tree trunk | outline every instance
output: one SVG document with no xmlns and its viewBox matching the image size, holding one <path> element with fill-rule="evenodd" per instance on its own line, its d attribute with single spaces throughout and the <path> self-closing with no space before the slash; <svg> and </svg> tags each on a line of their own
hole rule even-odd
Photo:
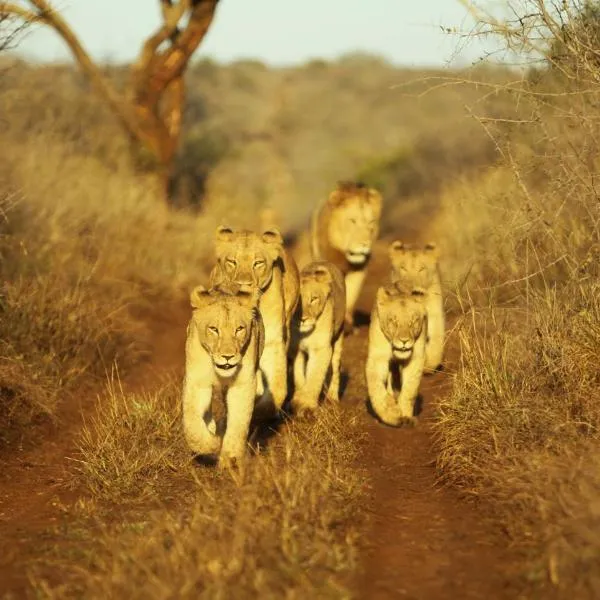
<svg viewBox="0 0 600 600">
<path fill-rule="evenodd" d="M 167 200 L 176 152 L 180 141 L 185 93 L 183 77 L 190 58 L 206 34 L 212 22 L 219 0 L 159 0 L 163 18 L 162 26 L 144 42 L 138 60 L 133 64 L 130 94 L 124 99 L 113 87 L 87 53 L 71 29 L 48 0 L 29 0 L 31 11 L 11 2 L 0 2 L 0 16 L 13 15 L 30 22 L 40 22 L 49 26 L 57 32 L 69 47 L 80 67 L 117 117 L 130 138 L 135 159 L 138 165 L 156 172 Z M 178 25 L 185 17 L 187 22 L 181 31 Z"/>
</svg>

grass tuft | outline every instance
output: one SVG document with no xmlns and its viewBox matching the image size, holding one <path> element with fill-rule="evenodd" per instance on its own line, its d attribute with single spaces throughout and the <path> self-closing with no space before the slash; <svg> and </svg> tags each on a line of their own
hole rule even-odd
<svg viewBox="0 0 600 600">
<path fill-rule="evenodd" d="M 119 597 L 141 598 L 290 597 L 346 598 L 350 595 L 343 582 L 356 567 L 360 501 L 364 492 L 363 474 L 354 467 L 362 438 L 355 416 L 326 405 L 313 423 L 288 423 L 283 434 L 276 434 L 262 453 L 251 455 L 239 471 L 226 472 L 193 463 L 183 443 L 175 384 L 156 393 L 147 395 L 124 394 L 114 386 L 81 436 L 81 460 L 76 468 L 78 481 L 86 487 L 91 497 L 84 505 L 93 507 L 92 514 L 83 514 L 82 525 L 89 543 L 81 550 L 81 528 L 77 529 L 78 561 L 58 562 L 65 578 L 60 586 L 49 584 L 42 567 L 33 577 L 41 596 L 53 598 L 76 595 L 92 598 Z M 117 515 L 108 516 L 112 506 L 118 507 Z"/>
</svg>

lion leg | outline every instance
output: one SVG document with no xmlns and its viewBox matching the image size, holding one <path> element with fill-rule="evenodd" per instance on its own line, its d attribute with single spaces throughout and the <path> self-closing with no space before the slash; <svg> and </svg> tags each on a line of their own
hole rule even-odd
<svg viewBox="0 0 600 600">
<path fill-rule="evenodd" d="M 390 389 L 392 388 L 388 384 L 391 378 L 389 371 L 389 362 L 387 361 L 381 361 L 376 364 L 372 361 L 367 361 L 366 373 L 368 393 L 373 411 L 381 421 L 389 425 L 396 425 L 398 413 L 396 399 Z"/>
<path fill-rule="evenodd" d="M 233 387 L 228 390 L 226 395 L 227 415 L 227 425 L 223 440 L 219 461 L 219 466 L 233 465 L 244 458 L 255 399 L 256 382 L 253 378 L 250 383 L 237 387 Z"/>
<path fill-rule="evenodd" d="M 318 407 L 319 399 L 331 361 L 332 355 L 332 349 L 328 346 L 327 348 L 309 352 L 306 370 L 306 378 L 304 386 L 295 394 L 292 400 L 292 406 L 296 412 L 300 412 L 307 410 L 313 410 Z"/>
<path fill-rule="evenodd" d="M 331 364 L 332 372 L 327 395 L 329 398 L 335 402 L 339 402 L 340 384 L 340 375 L 341 359 L 343 344 L 343 334 L 341 331 L 333 346 L 333 352 L 331 360 Z"/>
<path fill-rule="evenodd" d="M 417 397 L 423 373 L 425 361 L 425 341 L 424 336 L 422 336 L 415 344 L 411 358 L 407 365 L 402 369 L 402 385 L 398 399 L 399 419 L 398 424 L 411 424 L 415 422 L 414 411 L 415 402 Z"/>
<path fill-rule="evenodd" d="M 353 318 L 354 309 L 361 291 L 363 282 L 365 277 L 365 270 L 361 271 L 352 271 L 346 274 L 345 278 L 346 296 L 345 332 L 349 333 L 353 331 L 354 325 L 354 316 Z"/>
<path fill-rule="evenodd" d="M 295 390 L 297 391 L 301 389 L 305 382 L 306 372 L 306 356 L 304 352 L 299 349 L 294 360 L 294 382 Z"/>
<path fill-rule="evenodd" d="M 396 399 L 393 393 L 392 376 L 390 369 L 391 349 L 380 328 L 377 312 L 373 311 L 371 318 L 371 323 L 369 329 L 369 342 L 367 359 L 365 367 L 368 394 L 372 409 L 380 420 L 389 425 L 396 425 L 397 410 Z"/>
<path fill-rule="evenodd" d="M 425 363 L 425 371 L 435 371 L 441 366 L 443 357 L 445 326 L 445 322 L 443 308 L 443 304 L 441 296 L 441 292 L 432 293 L 427 303 L 428 324 Z"/>
<path fill-rule="evenodd" d="M 189 447 L 197 454 L 212 454 L 218 451 L 221 439 L 215 435 L 216 429 L 216 424 L 212 415 L 211 407 L 212 401 L 212 386 L 202 386 L 197 383 L 193 384 L 186 380 L 183 393 L 183 418 L 184 434 Z"/>
<path fill-rule="evenodd" d="M 262 371 L 259 369 L 257 369 L 256 378 L 256 397 L 261 399 L 265 392 L 264 385 L 263 376 L 264 378 Z"/>
<path fill-rule="evenodd" d="M 270 344 L 265 347 L 260 362 L 260 367 L 266 379 L 267 387 L 258 408 L 258 413 L 269 412 L 274 416 L 282 407 L 287 395 L 287 358 L 285 353 L 283 341 L 279 344 Z"/>
</svg>

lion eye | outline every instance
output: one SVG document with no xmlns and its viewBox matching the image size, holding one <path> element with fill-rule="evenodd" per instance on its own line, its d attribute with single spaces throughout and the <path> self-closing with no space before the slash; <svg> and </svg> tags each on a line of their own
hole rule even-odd
<svg viewBox="0 0 600 600">
<path fill-rule="evenodd" d="M 312 304 L 316 304 L 318 302 L 318 298 L 317 296 L 313 296 L 312 298 L 311 296 L 310 303 Z"/>
<path fill-rule="evenodd" d="M 238 326 L 235 331 L 236 334 L 239 333 L 243 332 L 245 329 L 245 327 L 243 326 Z"/>
<path fill-rule="evenodd" d="M 263 268 L 265 265 L 265 261 L 263 260 L 258 260 L 254 262 L 254 267 L 257 268 Z"/>
<path fill-rule="evenodd" d="M 219 335 L 217 334 L 219 333 L 218 328 L 217 328 L 213 326 L 208 326 L 208 328 L 207 328 L 209 332 L 215 335 Z"/>
<path fill-rule="evenodd" d="M 226 260 L 226 265 L 231 268 L 235 268 L 237 265 L 237 261 L 234 259 L 229 258 L 227 259 Z"/>
</svg>

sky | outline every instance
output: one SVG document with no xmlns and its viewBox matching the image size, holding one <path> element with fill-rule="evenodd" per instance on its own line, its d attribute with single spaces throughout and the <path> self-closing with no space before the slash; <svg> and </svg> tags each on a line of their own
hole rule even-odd
<svg viewBox="0 0 600 600">
<path fill-rule="evenodd" d="M 456 27 L 464 31 L 470 28 L 469 18 L 459 0 L 221 0 L 212 27 L 194 57 L 210 57 L 223 62 L 251 58 L 275 65 L 297 64 L 313 58 L 331 59 L 350 52 L 364 51 L 381 55 L 396 64 L 420 66 L 424 65 L 469 64 L 482 55 L 482 48 L 473 43 L 466 45 L 455 36 L 443 32 L 441 27 Z M 143 39 L 159 25 L 159 0 L 53 0 L 55 4 L 95 59 L 123 62 L 134 58 Z M 44 61 L 65 61 L 71 58 L 63 42 L 52 32 L 43 27 L 35 27 L 19 45 L 19 52 L 29 58 Z M 21 5 L 27 5 L 27 0 L 20 0 Z"/>
</svg>

